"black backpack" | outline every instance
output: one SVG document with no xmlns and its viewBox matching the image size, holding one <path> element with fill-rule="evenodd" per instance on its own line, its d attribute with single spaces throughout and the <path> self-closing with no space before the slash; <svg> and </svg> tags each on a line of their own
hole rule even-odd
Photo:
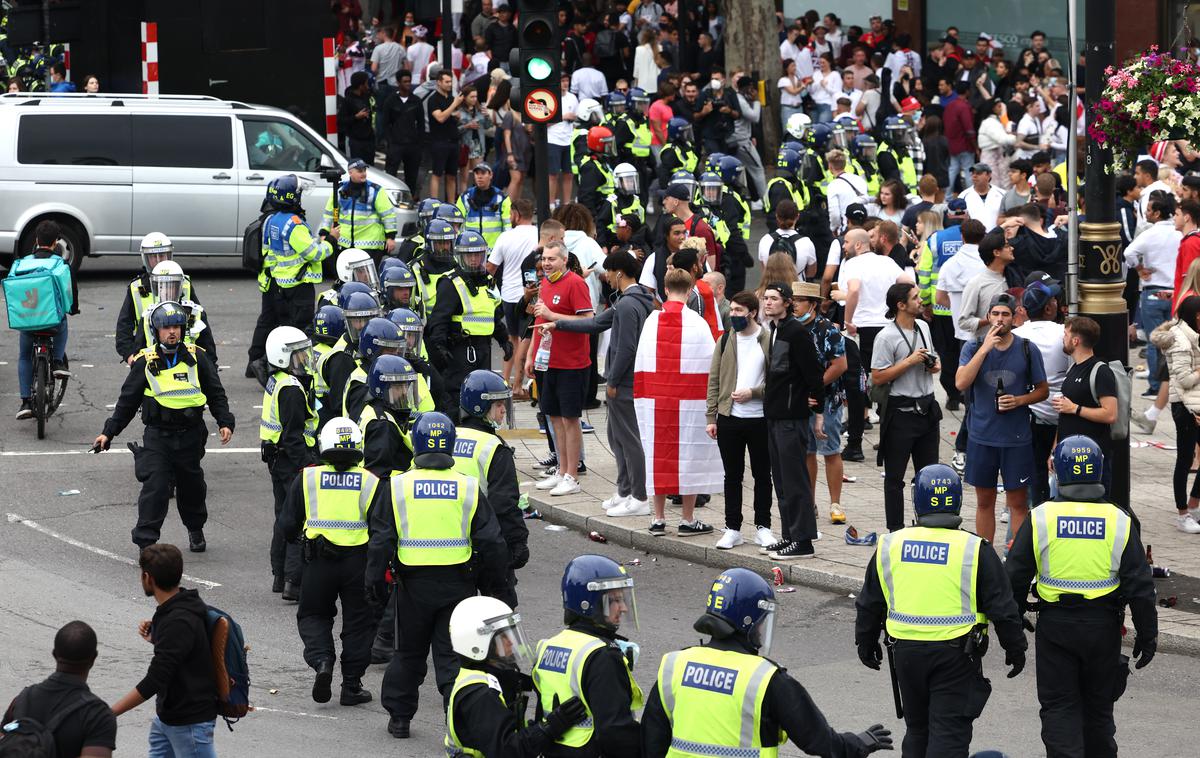
<svg viewBox="0 0 1200 758">
<path fill-rule="evenodd" d="M 0 728 L 0 758 L 57 758 L 58 751 L 54 733 L 62 723 L 88 701 L 85 693 L 69 704 L 58 709 L 44 725 L 35 718 L 19 715 L 28 709 L 31 687 L 28 687 L 18 695 L 13 704 L 13 720 Z"/>
<path fill-rule="evenodd" d="M 783 236 L 776 231 L 772 231 L 768 233 L 772 240 L 772 243 L 768 251 L 768 256 L 780 252 L 787 254 L 795 264 L 797 261 L 798 253 L 796 248 L 795 241 L 800 238 L 798 234 Z"/>
<path fill-rule="evenodd" d="M 597 34 L 595 39 L 593 52 L 596 60 L 600 60 L 614 57 L 617 53 L 617 45 L 616 32 L 610 29 L 604 29 Z"/>
</svg>

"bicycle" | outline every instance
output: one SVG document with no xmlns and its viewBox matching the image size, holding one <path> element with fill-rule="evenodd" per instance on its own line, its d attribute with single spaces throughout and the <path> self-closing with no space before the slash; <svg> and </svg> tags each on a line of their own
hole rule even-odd
<svg viewBox="0 0 1200 758">
<path fill-rule="evenodd" d="M 33 341 L 32 354 L 33 371 L 32 376 L 33 383 L 30 399 L 37 422 L 37 439 L 44 439 L 46 423 L 62 402 L 68 382 L 68 377 L 55 377 L 52 368 L 52 351 L 54 332 L 44 331 L 35 331 L 31 333 Z"/>
</svg>

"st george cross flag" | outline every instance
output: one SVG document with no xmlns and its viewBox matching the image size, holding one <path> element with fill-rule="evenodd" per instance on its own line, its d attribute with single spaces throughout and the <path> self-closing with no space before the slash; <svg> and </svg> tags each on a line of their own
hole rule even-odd
<svg viewBox="0 0 1200 758">
<path fill-rule="evenodd" d="M 706 434 L 706 398 L 709 369 L 715 344 L 709 326 L 702 317 L 679 302 L 667 301 L 661 310 L 651 314 L 643 327 L 635 360 L 634 401 L 646 463 L 647 493 L 653 495 L 688 494 L 710 494 L 723 490 L 724 470 L 716 442 Z"/>
</svg>

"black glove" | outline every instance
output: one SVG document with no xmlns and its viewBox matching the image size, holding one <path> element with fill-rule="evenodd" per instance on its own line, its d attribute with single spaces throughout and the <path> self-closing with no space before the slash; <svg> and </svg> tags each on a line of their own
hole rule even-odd
<svg viewBox="0 0 1200 758">
<path fill-rule="evenodd" d="M 871 643 L 866 643 L 858 645 L 858 656 L 863 665 L 876 671 L 880 670 L 883 656 L 882 648 L 878 641 Z"/>
<path fill-rule="evenodd" d="M 1022 615 L 1022 625 L 1023 629 L 1027 631 L 1032 632 L 1036 631 L 1036 627 L 1026 616 Z"/>
<path fill-rule="evenodd" d="M 1155 656 L 1157 647 L 1157 638 L 1153 637 L 1143 640 L 1140 635 L 1135 640 L 1133 648 L 1133 655 L 1137 660 L 1135 668 L 1140 670 L 1150 663 Z"/>
<path fill-rule="evenodd" d="M 514 348 L 511 341 L 506 340 L 501 344 L 504 361 L 509 361 L 512 359 L 514 352 Z"/>
<path fill-rule="evenodd" d="M 371 605 L 376 606 L 383 605 L 386 600 L 388 591 L 388 586 L 386 582 L 382 581 L 366 582 L 365 590 L 366 598 Z"/>
<path fill-rule="evenodd" d="M 1026 663 L 1026 654 L 1024 650 L 1007 650 L 1005 656 L 1005 665 L 1010 666 L 1010 670 L 1007 675 L 1007 678 L 1016 678 L 1023 670 Z"/>
<path fill-rule="evenodd" d="M 857 739 L 862 743 L 861 751 L 861 755 L 867 755 L 879 750 L 893 750 L 893 742 L 890 730 L 886 728 L 881 724 L 875 724 L 865 731 L 856 735 Z"/>
<path fill-rule="evenodd" d="M 551 739 L 556 741 L 567 731 L 586 717 L 587 711 L 580 697 L 572 697 L 562 704 L 555 707 L 545 718 L 546 730 Z"/>
<path fill-rule="evenodd" d="M 527 565 L 530 557 L 530 552 L 526 544 L 522 543 L 520 544 L 509 546 L 510 560 L 509 567 L 514 570 L 520 569 Z"/>
</svg>

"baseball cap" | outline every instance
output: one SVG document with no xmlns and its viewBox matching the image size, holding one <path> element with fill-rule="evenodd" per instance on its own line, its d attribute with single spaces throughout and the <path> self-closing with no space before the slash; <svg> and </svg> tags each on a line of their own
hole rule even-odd
<svg viewBox="0 0 1200 758">
<path fill-rule="evenodd" d="M 779 292 L 783 300 L 790 301 L 793 294 L 791 286 L 789 284 L 782 282 L 773 282 L 765 285 L 764 290 L 775 290 Z"/>
<path fill-rule="evenodd" d="M 674 184 L 669 186 L 665 194 L 668 197 L 674 198 L 678 200 L 689 201 L 691 198 L 689 190 L 687 186 L 683 184 Z"/>
<path fill-rule="evenodd" d="M 1001 292 L 994 296 L 989 303 L 988 310 L 989 311 L 998 306 L 1007 307 L 1011 312 L 1015 313 L 1017 304 L 1016 298 L 1008 292 Z"/>
<path fill-rule="evenodd" d="M 489 164 L 485 162 L 481 162 L 474 167 L 473 170 L 474 173 L 478 173 L 483 172 L 492 173 L 492 168 Z"/>
<path fill-rule="evenodd" d="M 1040 313 L 1057 293 L 1041 281 L 1035 281 L 1026 286 L 1022 298 L 1022 304 L 1030 315 Z"/>
<path fill-rule="evenodd" d="M 1025 278 L 1024 285 L 1027 288 L 1035 282 L 1041 283 L 1049 289 L 1053 295 L 1057 296 L 1062 293 L 1060 282 L 1052 277 L 1047 272 L 1036 270 L 1029 273 Z"/>
<path fill-rule="evenodd" d="M 985 172 L 991 175 L 992 171 L 990 165 L 982 162 L 976 162 L 971 168 L 971 173 L 981 173 Z"/>
<path fill-rule="evenodd" d="M 967 207 L 965 200 L 961 198 L 955 198 L 948 201 L 947 206 L 948 211 L 952 213 L 962 213 L 966 211 Z"/>
<path fill-rule="evenodd" d="M 362 159 L 352 159 L 348 164 L 348 170 L 364 169 L 368 168 L 366 162 Z"/>
<path fill-rule="evenodd" d="M 846 207 L 845 214 L 847 219 L 860 224 L 867 219 L 868 213 L 865 205 L 858 203 L 852 203 Z"/>
</svg>

